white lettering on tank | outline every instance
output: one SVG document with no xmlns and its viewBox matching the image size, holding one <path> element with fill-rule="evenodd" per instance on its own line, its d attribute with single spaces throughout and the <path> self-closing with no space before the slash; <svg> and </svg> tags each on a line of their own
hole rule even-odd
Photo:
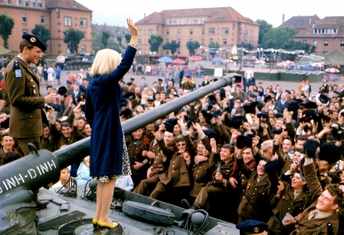
<svg viewBox="0 0 344 235">
<path fill-rule="evenodd" d="M 37 173 L 36 173 L 35 169 L 30 168 L 30 169 L 27 170 L 27 172 L 29 175 L 31 179 L 35 179 L 37 177 Z"/>
<path fill-rule="evenodd" d="M 6 181 L 7 184 L 9 189 L 15 188 L 16 186 L 17 185 L 15 180 L 14 177 L 10 177 L 12 178 L 7 178 Z"/>
<path fill-rule="evenodd" d="M 49 171 L 49 165 L 48 167 L 46 163 L 47 162 L 43 163 L 38 166 L 41 170 L 42 174 L 48 173 Z"/>
<path fill-rule="evenodd" d="M 42 175 L 42 173 L 39 167 L 40 166 L 36 166 L 36 168 L 38 171 L 39 175 Z"/>
<path fill-rule="evenodd" d="M 58 169 L 57 168 L 57 167 L 54 161 L 55 160 L 52 160 L 49 162 L 46 163 L 49 165 L 50 170 Z"/>
<path fill-rule="evenodd" d="M 6 191 L 8 191 L 8 188 L 5 182 L 5 180 L 3 180 L 2 183 L 4 186 Z"/>
<path fill-rule="evenodd" d="M 14 176 L 15 179 L 18 185 L 22 184 L 20 183 L 24 184 L 25 182 L 25 181 L 22 175 L 21 174 L 20 172 L 18 176 Z"/>
</svg>

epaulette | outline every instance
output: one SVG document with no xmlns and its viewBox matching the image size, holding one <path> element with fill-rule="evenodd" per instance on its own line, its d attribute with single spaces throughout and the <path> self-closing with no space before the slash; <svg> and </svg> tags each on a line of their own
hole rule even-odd
<svg viewBox="0 0 344 235">
<path fill-rule="evenodd" d="M 15 75 L 16 80 L 17 79 L 21 79 L 23 75 L 22 76 L 22 71 L 20 67 L 19 62 L 16 60 L 14 60 L 13 67 L 12 69 Z"/>
</svg>

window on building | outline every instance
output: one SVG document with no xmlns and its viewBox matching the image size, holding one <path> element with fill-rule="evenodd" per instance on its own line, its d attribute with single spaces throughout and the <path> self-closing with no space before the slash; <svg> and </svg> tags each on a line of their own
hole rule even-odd
<svg viewBox="0 0 344 235">
<path fill-rule="evenodd" d="M 215 28 L 211 27 L 213 28 L 209 28 L 208 30 L 209 34 L 215 34 Z"/>
<path fill-rule="evenodd" d="M 191 36 L 193 34 L 193 30 L 190 30 L 189 33 Z"/>
<path fill-rule="evenodd" d="M 25 23 L 27 22 L 27 17 L 26 16 L 22 16 L 22 22 Z"/>
<path fill-rule="evenodd" d="M 324 44 L 325 47 L 328 46 L 328 41 L 325 41 Z"/>
<path fill-rule="evenodd" d="M 28 1 L 26 1 L 25 4 L 26 7 L 30 7 L 28 6 L 30 5 Z"/>
<path fill-rule="evenodd" d="M 337 35 L 337 29 L 335 28 L 333 30 L 335 35 L 336 33 Z"/>
<path fill-rule="evenodd" d="M 340 43 L 340 46 L 343 47 L 344 47 L 344 41 L 343 39 Z"/>
<path fill-rule="evenodd" d="M 228 28 L 224 28 L 224 32 L 225 34 L 229 34 L 229 29 Z"/>
<path fill-rule="evenodd" d="M 86 28 L 87 26 L 87 19 L 85 18 L 81 18 L 80 21 L 80 27 L 82 28 Z"/>
<path fill-rule="evenodd" d="M 166 31 L 166 34 L 169 35 L 169 31 Z"/>
<path fill-rule="evenodd" d="M 72 26 L 72 17 L 65 16 L 64 19 L 64 25 L 67 26 Z"/>
<path fill-rule="evenodd" d="M 40 21 L 40 23 L 44 24 L 45 22 L 45 17 L 43 16 L 41 16 Z"/>
<path fill-rule="evenodd" d="M 223 45 L 227 45 L 227 40 L 225 39 L 223 39 Z"/>
</svg>

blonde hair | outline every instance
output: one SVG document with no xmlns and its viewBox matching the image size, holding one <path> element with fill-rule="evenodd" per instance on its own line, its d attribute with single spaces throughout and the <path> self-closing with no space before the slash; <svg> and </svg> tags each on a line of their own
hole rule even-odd
<svg viewBox="0 0 344 235">
<path fill-rule="evenodd" d="M 111 73 L 120 63 L 122 59 L 121 55 L 116 51 L 111 49 L 103 49 L 98 51 L 96 55 L 93 63 L 91 67 L 90 72 L 92 76 L 97 75 L 102 75 Z"/>
</svg>

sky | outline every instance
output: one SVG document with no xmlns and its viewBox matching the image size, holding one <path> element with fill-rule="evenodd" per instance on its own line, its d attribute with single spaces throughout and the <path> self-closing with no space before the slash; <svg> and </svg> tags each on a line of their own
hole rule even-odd
<svg viewBox="0 0 344 235">
<path fill-rule="evenodd" d="M 202 8 L 211 7 L 224 7 L 229 6 L 237 10 L 240 14 L 253 20 L 262 19 L 276 27 L 282 23 L 282 15 L 285 14 L 285 20 L 293 16 L 304 15 L 312 15 L 316 14 L 321 18 L 328 16 L 339 16 L 344 15 L 343 9 L 344 5 L 344 0 L 328 0 L 324 1 L 316 0 L 231 0 L 157 0 L 85 0 L 76 0 L 93 11 L 93 22 L 100 24 L 105 23 L 109 25 L 126 26 L 126 17 L 131 17 L 135 22 L 141 19 L 145 16 L 157 11 L 172 9 Z"/>
</svg>

